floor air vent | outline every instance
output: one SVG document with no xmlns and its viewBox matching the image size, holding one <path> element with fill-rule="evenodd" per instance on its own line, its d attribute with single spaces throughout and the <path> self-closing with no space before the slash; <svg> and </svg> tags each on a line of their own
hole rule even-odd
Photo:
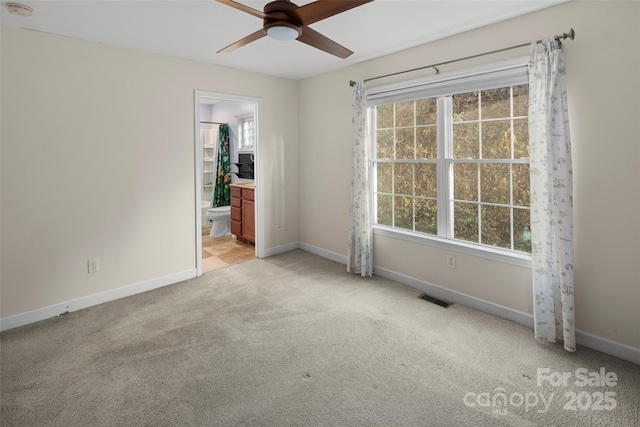
<svg viewBox="0 0 640 427">
<path fill-rule="evenodd" d="M 424 293 L 420 295 L 419 295 L 418 299 L 419 298 L 445 308 L 447 308 L 452 304 L 430 296 Z"/>
</svg>

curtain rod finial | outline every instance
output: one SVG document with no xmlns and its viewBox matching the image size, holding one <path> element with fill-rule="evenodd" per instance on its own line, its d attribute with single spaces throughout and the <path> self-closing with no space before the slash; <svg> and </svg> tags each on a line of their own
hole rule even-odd
<svg viewBox="0 0 640 427">
<path fill-rule="evenodd" d="M 356 85 L 356 82 L 352 80 L 350 80 L 349 85 L 352 87 Z"/>
<path fill-rule="evenodd" d="M 556 36 L 556 39 L 566 40 L 567 38 L 571 40 L 574 40 L 575 36 L 575 32 L 573 28 L 572 27 L 568 33 L 564 33 L 560 36 Z"/>
</svg>

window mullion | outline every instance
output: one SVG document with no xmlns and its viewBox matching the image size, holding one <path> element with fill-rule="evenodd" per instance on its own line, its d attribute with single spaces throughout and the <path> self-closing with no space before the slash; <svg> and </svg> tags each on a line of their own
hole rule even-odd
<svg viewBox="0 0 640 427">
<path fill-rule="evenodd" d="M 482 193 L 482 162 L 479 162 L 477 166 L 477 178 L 478 210 L 477 214 L 478 232 L 478 243 L 482 244 L 482 229 L 483 225 L 482 218 L 483 205 L 482 202 L 483 198 Z M 482 90 L 478 94 L 478 157 L 480 160 L 484 160 L 483 151 L 483 132 L 482 95 Z"/>
<path fill-rule="evenodd" d="M 510 117 L 511 115 L 510 124 L 510 147 L 511 151 L 510 156 L 512 161 L 509 166 L 510 174 L 509 172 L 510 196 L 510 222 L 511 250 L 515 250 L 515 245 L 514 224 L 515 220 L 514 213 L 514 191 L 513 172 L 514 174 L 513 166 L 514 168 L 513 161 L 515 157 L 515 142 L 514 113 L 514 88 L 510 86 Z"/>
<path fill-rule="evenodd" d="M 416 232 L 416 170 L 417 148 L 417 122 L 416 101 L 413 101 L 413 152 L 412 175 L 412 230 Z"/>
<path fill-rule="evenodd" d="M 369 176 L 371 185 L 370 186 L 370 218 L 372 223 L 377 223 L 378 186 L 377 181 L 377 170 L 378 166 L 377 157 L 377 148 L 376 144 L 377 140 L 376 135 L 377 111 L 375 108 L 368 108 L 367 110 L 368 126 L 367 127 L 369 140 L 370 166 Z"/>
<path fill-rule="evenodd" d="M 396 141 L 397 133 L 396 122 L 396 106 L 394 103 L 392 118 L 393 116 L 393 159 L 394 161 L 392 165 L 391 195 L 391 204 L 392 208 L 391 211 L 391 221 L 392 227 L 396 227 L 395 221 L 396 215 L 395 217 L 396 197 L 395 188 L 396 166 L 397 155 L 396 150 L 397 146 Z"/>
<path fill-rule="evenodd" d="M 514 199 L 513 195 L 514 191 L 513 182 L 513 164 L 509 164 L 510 198 L 510 205 L 509 209 L 510 217 L 510 228 L 511 244 L 511 248 L 513 251 L 515 247 L 514 224 Z"/>
<path fill-rule="evenodd" d="M 453 179 L 452 170 L 453 166 L 450 160 L 453 154 L 452 137 L 452 103 L 451 96 L 437 98 L 437 128 L 438 150 L 437 184 L 438 212 L 438 237 L 451 238 L 452 236 L 453 206 L 452 201 L 453 191 L 452 187 Z"/>
</svg>

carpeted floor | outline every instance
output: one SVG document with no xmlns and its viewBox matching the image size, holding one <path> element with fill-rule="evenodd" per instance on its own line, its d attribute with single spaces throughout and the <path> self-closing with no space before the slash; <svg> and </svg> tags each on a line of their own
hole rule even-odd
<svg viewBox="0 0 640 427">
<path fill-rule="evenodd" d="M 455 304 L 446 309 L 417 298 L 420 292 L 381 278 L 365 279 L 346 273 L 344 266 L 299 250 L 262 260 L 256 259 L 227 267 L 192 280 L 2 333 L 0 337 L 2 426 L 294 426 L 640 426 L 640 367 L 583 347 L 573 354 L 564 351 L 561 345 L 536 342 L 530 329 Z M 583 376 L 594 378 L 603 369 L 618 376 L 615 386 L 609 374 L 609 383 L 580 385 Z M 570 374 L 566 384 L 551 383 L 564 371 Z M 538 375 L 538 370 L 548 368 L 546 376 Z"/>
</svg>

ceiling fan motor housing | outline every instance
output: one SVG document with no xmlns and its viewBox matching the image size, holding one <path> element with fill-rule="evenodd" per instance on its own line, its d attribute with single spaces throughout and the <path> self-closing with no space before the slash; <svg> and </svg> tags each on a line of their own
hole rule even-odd
<svg viewBox="0 0 640 427">
<path fill-rule="evenodd" d="M 297 31 L 299 37 L 302 33 L 303 24 L 291 12 L 297 10 L 298 6 L 287 0 L 276 0 L 265 5 L 264 10 L 265 15 L 263 28 L 265 32 L 272 27 L 276 27 L 283 26 L 291 28 Z"/>
<path fill-rule="evenodd" d="M 311 24 L 370 2 L 374 0 L 315 0 L 300 7 L 288 0 L 278 0 L 272 1 L 265 5 L 263 11 L 247 6 L 235 0 L 216 0 L 219 2 L 259 18 L 263 20 L 263 27 L 257 31 L 229 45 L 217 52 L 229 52 L 255 41 L 263 37 L 268 36 L 276 40 L 285 41 L 296 40 L 335 56 L 343 59 L 354 53 L 348 49 L 309 27 Z"/>
</svg>

